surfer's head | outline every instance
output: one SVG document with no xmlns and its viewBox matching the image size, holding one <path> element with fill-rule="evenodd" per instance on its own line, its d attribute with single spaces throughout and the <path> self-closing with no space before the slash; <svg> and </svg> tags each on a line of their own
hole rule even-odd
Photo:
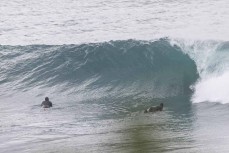
<svg viewBox="0 0 229 153">
<path fill-rule="evenodd" d="M 163 107 L 163 103 L 160 103 L 160 107 L 164 108 Z"/>
<path fill-rule="evenodd" d="M 49 101 L 49 98 L 47 97 L 45 97 L 45 101 Z"/>
<path fill-rule="evenodd" d="M 163 103 L 160 103 L 160 109 L 158 110 L 162 111 L 163 109 Z"/>
</svg>

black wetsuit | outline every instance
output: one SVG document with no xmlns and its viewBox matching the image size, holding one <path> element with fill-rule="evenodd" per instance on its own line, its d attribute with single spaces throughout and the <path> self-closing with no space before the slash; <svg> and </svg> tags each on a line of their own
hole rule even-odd
<svg viewBox="0 0 229 153">
<path fill-rule="evenodd" d="M 163 110 L 163 104 L 160 104 L 160 106 L 153 106 L 145 110 L 144 113 L 152 112 L 161 111 Z"/>
<path fill-rule="evenodd" d="M 52 102 L 48 101 L 43 101 L 41 105 L 43 108 L 48 108 L 52 107 Z"/>
</svg>

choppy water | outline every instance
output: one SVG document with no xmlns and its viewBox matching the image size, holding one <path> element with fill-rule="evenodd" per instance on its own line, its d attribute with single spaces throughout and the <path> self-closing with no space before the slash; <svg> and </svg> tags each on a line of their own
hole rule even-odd
<svg viewBox="0 0 229 153">
<path fill-rule="evenodd" d="M 92 1 L 78 1 L 68 0 L 48 1 L 1 0 L 0 5 L 0 99 L 0 152 L 30 153 L 43 152 L 139 152 L 166 152 L 183 153 L 228 152 L 229 136 L 227 132 L 228 124 L 229 80 L 229 44 L 228 40 L 229 12 L 229 4 L 226 0 L 212 1 L 162 1 L 145 0 L 140 2 L 119 0 L 114 2 L 102 0 Z M 164 111 L 152 114 L 144 114 L 143 110 L 152 105 L 157 105 L 162 102 L 165 106 Z M 54 104 L 53 108 L 45 110 L 39 107 L 45 96 L 49 97 Z"/>
<path fill-rule="evenodd" d="M 113 40 L 136 39 L 146 40 L 170 36 L 170 37 L 181 38 L 228 40 L 229 12 L 229 4 L 227 0 L 197 0 L 193 1 L 185 0 L 144 0 L 140 1 L 120 0 L 113 1 L 101 0 L 89 0 L 85 1 L 81 0 L 32 0 L 28 1 L 22 0 L 1 0 L 0 5 L 1 10 L 0 27 L 1 28 L 0 35 L 1 44 L 15 44 L 19 45 L 26 44 L 76 44 L 84 42 L 97 42 Z"/>
</svg>

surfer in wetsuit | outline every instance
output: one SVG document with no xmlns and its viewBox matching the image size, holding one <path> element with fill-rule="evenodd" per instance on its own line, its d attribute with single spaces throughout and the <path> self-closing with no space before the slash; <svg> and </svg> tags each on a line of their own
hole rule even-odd
<svg viewBox="0 0 229 153">
<path fill-rule="evenodd" d="M 52 107 L 52 102 L 48 100 L 50 99 L 47 97 L 45 97 L 45 101 L 42 102 L 41 107 L 45 108 L 49 108 Z"/>
<path fill-rule="evenodd" d="M 162 103 L 158 106 L 154 106 L 150 107 L 144 111 L 144 113 L 153 112 L 162 111 L 163 109 L 163 103 Z"/>
</svg>

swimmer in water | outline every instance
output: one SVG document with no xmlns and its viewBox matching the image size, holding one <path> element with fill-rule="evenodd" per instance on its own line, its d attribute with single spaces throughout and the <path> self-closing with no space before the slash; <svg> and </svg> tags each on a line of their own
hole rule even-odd
<svg viewBox="0 0 229 153">
<path fill-rule="evenodd" d="M 41 107 L 45 108 L 49 108 L 52 107 L 52 102 L 48 100 L 50 99 L 47 97 L 45 97 L 45 101 L 42 102 Z"/>
<path fill-rule="evenodd" d="M 154 106 L 150 107 L 144 111 L 144 113 L 155 112 L 164 110 L 163 109 L 163 103 L 162 103 L 158 106 Z"/>
</svg>

